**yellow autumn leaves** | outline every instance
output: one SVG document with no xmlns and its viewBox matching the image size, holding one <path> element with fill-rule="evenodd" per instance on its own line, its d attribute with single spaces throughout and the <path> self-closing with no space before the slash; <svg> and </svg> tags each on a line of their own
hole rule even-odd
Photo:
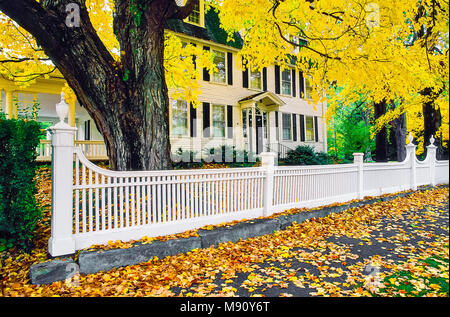
<svg viewBox="0 0 450 317">
<path fill-rule="evenodd" d="M 381 0 L 371 1 L 359 0 L 303 1 L 291 0 L 281 1 L 259 0 L 210 0 L 220 11 L 221 24 L 230 33 L 239 32 L 243 35 L 245 45 L 240 53 L 255 67 L 260 68 L 277 61 L 281 64 L 293 64 L 305 73 L 312 75 L 313 97 L 314 104 L 327 96 L 330 107 L 329 116 L 333 113 L 333 102 L 338 99 L 344 99 L 348 105 L 360 98 L 360 94 L 367 94 L 370 101 L 377 102 L 384 100 L 401 100 L 402 106 L 397 110 L 380 119 L 374 132 L 406 111 L 408 115 L 408 131 L 418 138 L 423 130 L 423 124 L 420 120 L 423 100 L 419 93 L 423 88 L 430 87 L 438 94 L 434 104 L 440 108 L 443 119 L 437 136 L 448 141 L 448 105 L 449 61 L 448 57 L 449 37 L 448 25 L 449 17 L 448 2 L 436 0 L 417 1 L 405 0 Z M 307 41 L 308 45 L 297 50 L 289 41 L 295 41 L 299 38 Z M 371 27 L 367 22 L 375 13 L 380 21 L 377 27 Z M 418 38 L 425 26 L 430 33 L 426 40 Z M 334 89 L 335 85 L 343 89 L 337 95 Z M 427 14 L 419 15 L 419 10 L 424 10 Z M 290 57 L 296 56 L 296 61 Z"/>
<path fill-rule="evenodd" d="M 374 294 L 382 296 L 409 296 L 414 295 L 396 287 L 412 282 L 419 293 L 426 290 L 425 296 L 443 296 L 445 292 L 437 278 L 448 282 L 448 262 L 441 261 L 427 265 L 422 262 L 432 257 L 448 258 L 448 235 L 430 239 L 431 232 L 417 227 L 426 223 L 442 226 L 437 220 L 446 214 L 445 208 L 448 201 L 448 187 L 415 193 L 406 197 L 359 207 L 292 226 L 269 235 L 234 242 L 223 243 L 216 247 L 193 250 L 187 253 L 160 259 L 154 257 L 143 263 L 94 274 L 80 275 L 73 281 L 64 281 L 42 286 L 30 285 L 28 269 L 31 264 L 46 260 L 48 235 L 45 230 L 49 225 L 50 176 L 48 170 L 40 169 L 37 176 L 38 190 L 37 199 L 46 211 L 35 242 L 36 247 L 30 255 L 11 251 L 0 253 L 0 296 L 235 296 L 241 294 L 252 296 L 270 296 L 275 289 L 281 290 L 278 296 L 293 296 L 293 289 L 303 289 L 305 294 L 320 296 L 370 296 Z M 363 258 L 350 249 L 348 244 L 331 240 L 341 238 L 358 239 L 356 245 L 361 248 L 370 248 L 375 241 L 392 243 L 393 251 L 386 254 L 394 255 L 396 262 L 377 256 Z M 366 284 L 365 268 L 369 264 L 384 267 L 381 277 L 384 288 L 371 287 Z M 399 225 L 401 222 L 414 224 L 414 236 Z M 372 235 L 381 228 L 394 231 L 388 236 Z M 406 281 L 401 275 L 389 276 L 399 272 L 408 272 L 413 278 Z M 111 242 L 108 247 L 128 247 L 117 242 Z M 434 210 L 424 211 L 424 206 L 436 206 Z M 414 249 L 410 242 L 415 239 L 419 240 Z M 289 210 L 287 213 L 307 211 L 305 210 Z M 388 221 L 387 225 L 379 222 L 383 219 Z M 153 238 L 142 239 L 151 243 Z M 186 235 L 195 234 L 189 231 Z"/>
</svg>

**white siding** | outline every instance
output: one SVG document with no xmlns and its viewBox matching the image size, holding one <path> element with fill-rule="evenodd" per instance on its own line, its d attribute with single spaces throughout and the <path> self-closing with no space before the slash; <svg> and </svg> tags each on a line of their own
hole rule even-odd
<svg viewBox="0 0 450 317">
<path fill-rule="evenodd" d="M 199 97 L 199 102 L 206 102 L 212 104 L 233 105 L 233 129 L 234 127 L 233 139 L 223 138 L 204 138 L 202 132 L 203 122 L 202 124 L 203 115 L 202 104 L 197 108 L 197 138 L 173 136 L 171 138 L 173 152 L 180 147 L 200 152 L 203 149 L 219 146 L 223 144 L 230 145 L 236 145 L 237 148 L 243 148 L 241 108 L 240 107 L 239 100 L 262 91 L 248 88 L 243 88 L 243 74 L 239 60 L 233 51 L 233 85 L 219 84 L 201 80 L 201 94 Z M 323 116 L 326 111 L 326 102 L 323 104 L 316 105 L 316 109 L 307 101 L 299 96 L 299 77 L 297 71 L 296 78 L 296 97 L 280 95 L 277 95 L 286 103 L 279 108 L 280 118 L 279 124 L 280 134 L 280 142 L 286 146 L 293 148 L 301 144 L 308 144 L 313 146 L 319 151 L 326 151 L 326 139 L 324 123 L 325 123 Z M 298 136 L 297 141 L 281 141 L 281 112 L 299 114 L 318 117 L 318 126 L 319 142 L 300 142 L 300 124 L 297 118 L 297 130 Z M 267 90 L 275 94 L 275 67 L 267 67 Z M 271 114 L 269 117 L 269 138 L 271 143 L 275 142 L 275 116 Z M 209 43 L 207 45 L 213 49 L 217 49 Z M 201 42 L 196 45 L 203 45 Z"/>
</svg>

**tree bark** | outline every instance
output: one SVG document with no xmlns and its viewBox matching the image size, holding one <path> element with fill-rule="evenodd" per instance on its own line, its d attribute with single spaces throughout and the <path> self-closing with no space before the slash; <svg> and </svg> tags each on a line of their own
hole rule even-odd
<svg viewBox="0 0 450 317">
<path fill-rule="evenodd" d="M 377 133 L 375 142 L 376 146 L 375 151 L 375 162 L 388 162 L 387 149 L 388 149 L 387 130 L 385 126 Z M 376 120 L 386 113 L 386 101 L 384 100 L 378 103 L 375 103 L 374 107 L 375 111 L 374 114 Z"/>
<path fill-rule="evenodd" d="M 169 102 L 164 70 L 164 29 L 165 21 L 170 18 L 186 18 L 192 10 L 194 1 L 188 0 L 184 7 L 177 7 L 175 0 L 115 0 L 114 28 L 122 54 L 120 63 L 116 63 L 112 56 L 101 41 L 91 23 L 84 0 L 43 0 L 40 4 L 34 0 L 0 0 L 0 9 L 35 37 L 38 43 L 64 76 L 69 85 L 74 91 L 79 101 L 86 109 L 104 138 L 110 162 L 110 167 L 115 170 L 136 170 L 167 169 L 172 168 L 169 133 Z M 80 9 L 80 27 L 70 27 L 65 24 L 67 14 L 65 10 L 68 3 L 76 3 Z"/>
<path fill-rule="evenodd" d="M 437 136 L 436 134 L 440 127 L 442 123 L 442 116 L 439 108 L 435 108 L 434 99 L 438 94 L 433 92 L 431 88 L 426 88 L 421 91 L 421 95 L 428 97 L 428 100 L 422 104 L 424 127 L 424 133 L 423 131 L 424 140 L 423 145 L 424 149 L 424 153 L 426 153 L 427 149 L 426 147 L 431 143 L 429 141 L 432 135 L 436 139 L 435 144 L 437 147 L 436 155 L 439 160 L 448 158 L 448 150 L 444 149 L 442 142 L 442 138 Z"/>
<path fill-rule="evenodd" d="M 406 113 L 404 113 L 390 123 L 393 127 L 393 130 L 395 139 L 396 153 L 396 157 L 397 161 L 401 162 L 405 160 L 406 156 L 406 146 L 405 148 L 406 142 L 407 131 L 406 118 Z"/>
</svg>

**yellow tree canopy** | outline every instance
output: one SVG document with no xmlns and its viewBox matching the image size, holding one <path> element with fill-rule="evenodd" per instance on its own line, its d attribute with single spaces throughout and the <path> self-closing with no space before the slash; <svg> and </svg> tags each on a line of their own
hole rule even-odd
<svg viewBox="0 0 450 317">
<path fill-rule="evenodd" d="M 229 33 L 240 32 L 244 40 L 244 46 L 241 53 L 255 67 L 264 67 L 276 60 L 282 65 L 293 62 L 293 55 L 297 67 L 311 76 L 314 90 L 312 95 L 315 103 L 327 95 L 330 107 L 329 114 L 333 113 L 333 98 L 346 99 L 348 104 L 361 98 L 361 94 L 368 95 L 373 102 L 379 102 L 383 100 L 401 100 L 401 107 L 380 119 L 377 125 L 377 129 L 407 110 L 410 118 L 408 129 L 413 132 L 422 130 L 417 125 L 421 121 L 411 119 L 420 117 L 421 105 L 425 100 L 420 91 L 429 86 L 436 94 L 435 105 L 441 109 L 443 120 L 440 132 L 445 140 L 448 140 L 448 101 L 449 61 L 448 57 L 449 33 L 449 12 L 448 1 L 438 0 L 379 0 L 375 1 L 359 0 L 304 0 L 210 0 L 211 4 L 218 9 L 222 25 Z M 335 86 L 340 86 L 340 97 L 336 96 Z"/>
<path fill-rule="evenodd" d="M 379 0 L 371 2 L 367 0 L 206 0 L 206 6 L 218 10 L 222 26 L 231 36 L 236 32 L 240 33 L 245 43 L 240 53 L 255 68 L 273 65 L 276 60 L 282 67 L 287 63 L 295 65 L 310 77 L 314 89 L 312 95 L 314 103 L 328 96 L 329 100 L 329 113 L 333 114 L 333 100 L 345 98 L 349 103 L 360 98 L 361 94 L 369 95 L 373 103 L 385 100 L 401 100 L 401 107 L 381 118 L 378 123 L 377 128 L 404 112 L 408 112 L 408 131 L 420 131 L 420 119 L 421 105 L 427 97 L 419 94 L 422 89 L 431 87 L 434 93 L 434 104 L 440 108 L 443 120 L 440 132 L 444 140 L 448 140 L 448 50 L 449 40 L 448 3 L 444 0 Z M 0 15 L 0 74 L 24 86 L 40 75 L 58 74 L 55 68 L 29 34 L 4 15 Z M 195 102 L 200 92 L 198 76 L 192 57 L 196 56 L 197 67 L 214 68 L 211 54 L 191 45 L 183 46 L 179 38 L 167 31 L 165 45 L 165 65 L 167 82 L 173 97 Z M 105 45 L 120 64 L 121 52 L 112 28 L 114 0 L 86 0 L 91 22 Z M 335 90 L 336 85 L 341 88 L 338 97 Z"/>
<path fill-rule="evenodd" d="M 8 17 L 0 12 L 0 75 L 15 82 L 18 86 L 27 86 L 33 83 L 39 77 L 49 78 L 50 76 L 63 77 L 29 33 Z M 212 53 L 192 45 L 183 46 L 180 38 L 167 31 L 165 42 L 165 65 L 167 85 L 171 92 L 171 97 L 175 99 L 181 98 L 189 102 L 198 103 L 197 98 L 200 93 L 199 78 L 200 74 L 198 70 L 204 67 L 210 70 L 214 68 Z M 89 11 L 91 21 L 100 38 L 119 65 L 121 57 L 120 47 L 113 30 L 113 0 L 86 0 L 86 6 Z M 67 83 L 63 89 L 67 98 L 72 98 L 73 93 Z M 196 56 L 195 63 L 192 56 Z"/>
</svg>

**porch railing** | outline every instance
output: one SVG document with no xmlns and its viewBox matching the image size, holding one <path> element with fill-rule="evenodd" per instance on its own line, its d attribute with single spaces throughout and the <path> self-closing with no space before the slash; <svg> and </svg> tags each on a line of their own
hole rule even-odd
<svg viewBox="0 0 450 317">
<path fill-rule="evenodd" d="M 105 145 L 103 141 L 85 140 L 84 141 L 80 140 L 75 140 L 74 145 L 78 147 L 82 150 L 84 154 L 89 160 L 94 161 L 108 160 L 107 153 Z M 38 146 L 37 151 L 38 155 L 37 157 L 37 161 L 42 162 L 51 162 L 51 155 L 52 151 L 51 146 L 51 140 L 41 140 Z"/>
<path fill-rule="evenodd" d="M 269 152 L 274 152 L 278 154 L 278 159 L 284 159 L 287 157 L 287 153 L 293 149 L 290 148 L 280 143 L 272 143 L 266 145 L 266 151 Z"/>
</svg>

